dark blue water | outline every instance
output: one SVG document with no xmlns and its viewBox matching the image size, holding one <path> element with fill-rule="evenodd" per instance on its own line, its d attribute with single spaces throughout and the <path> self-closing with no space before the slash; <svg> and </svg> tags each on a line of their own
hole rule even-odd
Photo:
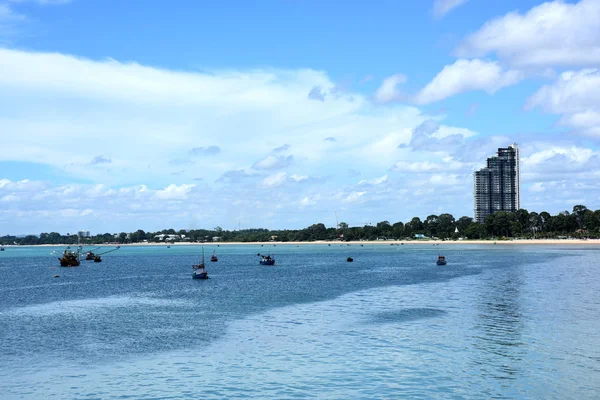
<svg viewBox="0 0 600 400">
<path fill-rule="evenodd" d="M 0 392 L 3 398 L 303 398 L 596 398 L 600 387 L 600 281 L 597 277 L 600 250 L 594 247 L 486 246 L 451 245 L 359 246 L 320 245 L 234 246 L 206 247 L 206 256 L 216 249 L 220 261 L 207 264 L 210 280 L 191 280 L 191 265 L 198 261 L 199 247 L 127 247 L 103 257 L 103 263 L 85 262 L 78 268 L 60 268 L 51 248 L 10 248 L 0 254 Z M 259 266 L 257 254 L 270 252 L 277 258 L 276 266 Z M 440 251 L 450 260 L 446 267 L 434 265 Z M 347 264 L 349 254 L 356 260 Z"/>
</svg>

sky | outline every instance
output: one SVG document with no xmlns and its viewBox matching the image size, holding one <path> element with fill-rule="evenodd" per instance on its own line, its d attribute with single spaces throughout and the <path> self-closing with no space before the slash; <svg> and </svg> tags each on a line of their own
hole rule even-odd
<svg viewBox="0 0 600 400">
<path fill-rule="evenodd" d="M 337 219 L 352 226 L 401 221 L 448 212 L 456 217 L 473 216 L 473 175 L 498 148 L 518 143 L 521 159 L 521 206 L 530 211 L 557 213 L 581 203 L 592 209 L 600 209 L 600 0 L 558 1 L 505 0 L 324 1 L 314 0 L 203 1 L 179 0 L 0 0 L 0 235 L 89 230 L 94 233 L 166 229 L 237 228 L 300 229 L 319 222 L 334 228 Z"/>
</svg>

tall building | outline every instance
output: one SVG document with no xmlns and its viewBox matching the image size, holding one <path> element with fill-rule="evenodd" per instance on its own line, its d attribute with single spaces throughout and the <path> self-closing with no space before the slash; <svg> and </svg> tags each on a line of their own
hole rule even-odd
<svg viewBox="0 0 600 400">
<path fill-rule="evenodd" d="M 484 223 L 487 216 L 498 211 L 503 211 L 516 212 L 520 207 L 520 185 L 519 152 L 517 145 L 514 143 L 506 148 L 499 148 L 496 156 L 491 157 L 487 159 L 487 166 L 474 173 L 474 217 L 476 222 Z"/>
<path fill-rule="evenodd" d="M 91 237 L 90 232 L 86 230 L 80 230 L 82 231 L 78 231 L 77 235 L 82 238 L 86 238 Z"/>
</svg>

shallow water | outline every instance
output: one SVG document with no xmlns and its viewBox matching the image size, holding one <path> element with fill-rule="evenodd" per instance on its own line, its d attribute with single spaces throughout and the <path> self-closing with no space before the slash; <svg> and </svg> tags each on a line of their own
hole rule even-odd
<svg viewBox="0 0 600 400">
<path fill-rule="evenodd" d="M 597 278 L 600 249 L 581 247 L 421 245 L 388 246 L 265 245 L 261 246 L 207 246 L 207 256 L 216 249 L 220 262 L 207 264 L 210 280 L 191 280 L 191 264 L 198 261 L 199 247 L 127 247 L 103 257 L 103 263 L 83 262 L 80 268 L 60 268 L 50 247 L 10 248 L 0 254 L 0 367 L 0 392 L 3 398 L 372 398 L 597 398 L 600 386 L 600 282 Z M 258 252 L 275 254 L 277 266 L 258 266 Z M 434 263 L 440 251 L 448 258 L 448 266 L 440 267 Z M 355 260 L 352 264 L 345 261 L 350 254 Z"/>
</svg>

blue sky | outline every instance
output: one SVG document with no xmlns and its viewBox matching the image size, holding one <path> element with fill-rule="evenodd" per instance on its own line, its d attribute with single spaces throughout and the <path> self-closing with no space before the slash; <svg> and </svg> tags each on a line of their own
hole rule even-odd
<svg viewBox="0 0 600 400">
<path fill-rule="evenodd" d="M 472 216 L 472 175 L 498 147 L 519 142 L 522 161 L 522 206 L 532 211 L 559 212 L 580 203 L 600 209 L 598 145 L 600 64 L 600 0 L 491 2 L 482 0 L 364 1 L 333 2 L 290 0 L 246 2 L 232 1 L 0 0 L 0 234 L 89 229 L 95 232 L 215 227 L 302 228 L 318 221 L 334 227 L 336 213 L 351 225 L 402 220 L 444 212 Z"/>
</svg>

